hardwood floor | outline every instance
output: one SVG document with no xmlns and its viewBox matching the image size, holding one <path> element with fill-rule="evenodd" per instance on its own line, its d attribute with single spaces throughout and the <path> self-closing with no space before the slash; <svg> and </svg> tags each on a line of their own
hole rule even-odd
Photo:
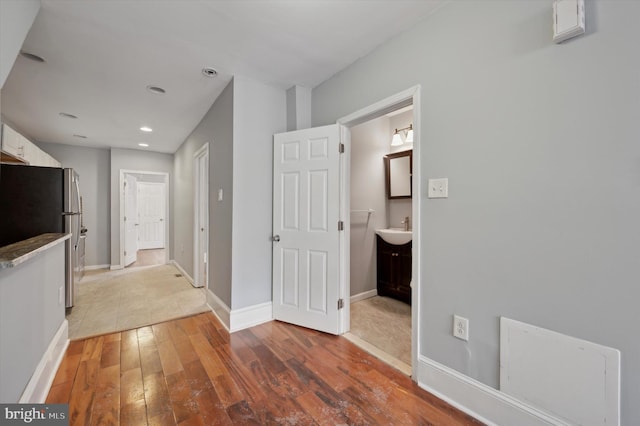
<svg viewBox="0 0 640 426">
<path fill-rule="evenodd" d="M 205 313 L 194 316 L 127 331 L 71 342 L 48 395 L 46 403 L 69 403 L 70 425 L 212 425 L 216 424 L 303 425 L 369 424 L 408 425 L 474 425 L 480 423 L 421 389 L 406 376 L 363 351 L 345 339 L 274 321 L 229 335 L 212 313 Z"/>
</svg>

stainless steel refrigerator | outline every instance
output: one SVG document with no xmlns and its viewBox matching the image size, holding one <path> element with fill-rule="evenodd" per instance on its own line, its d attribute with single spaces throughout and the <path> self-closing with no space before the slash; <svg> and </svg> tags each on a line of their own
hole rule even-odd
<svg viewBox="0 0 640 426">
<path fill-rule="evenodd" d="M 7 164 L 0 164 L 0 247 L 46 233 L 72 233 L 71 238 L 66 241 L 65 272 L 65 291 L 66 307 L 72 307 L 77 293 L 77 284 L 84 272 L 84 261 L 86 230 L 83 225 L 82 214 L 82 199 L 80 195 L 80 181 L 78 173 L 71 169 L 41 167 Z"/>
</svg>

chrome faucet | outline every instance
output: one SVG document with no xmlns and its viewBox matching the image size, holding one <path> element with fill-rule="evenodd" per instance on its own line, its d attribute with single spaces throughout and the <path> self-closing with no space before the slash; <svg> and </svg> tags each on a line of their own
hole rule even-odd
<svg viewBox="0 0 640 426">
<path fill-rule="evenodd" d="M 405 217 L 405 219 L 401 222 L 404 226 L 404 231 L 409 231 L 410 227 L 410 222 L 409 217 Z"/>
</svg>

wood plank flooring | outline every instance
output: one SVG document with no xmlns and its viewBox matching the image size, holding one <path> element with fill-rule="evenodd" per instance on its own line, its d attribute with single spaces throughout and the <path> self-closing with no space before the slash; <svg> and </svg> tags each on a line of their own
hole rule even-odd
<svg viewBox="0 0 640 426">
<path fill-rule="evenodd" d="M 48 395 L 46 403 L 69 403 L 70 425 L 245 425 L 365 425 L 475 425 L 480 423 L 421 389 L 406 376 L 363 351 L 345 339 L 274 321 L 229 335 L 211 312 L 127 331 L 71 342 Z"/>
</svg>

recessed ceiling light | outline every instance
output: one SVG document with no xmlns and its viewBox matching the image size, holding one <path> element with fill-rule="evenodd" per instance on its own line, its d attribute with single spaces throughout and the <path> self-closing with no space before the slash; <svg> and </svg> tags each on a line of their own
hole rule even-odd
<svg viewBox="0 0 640 426">
<path fill-rule="evenodd" d="M 140 130 L 144 132 L 152 132 L 152 128 L 151 128 L 147 126 L 144 126 L 140 127 Z"/>
<path fill-rule="evenodd" d="M 150 85 L 146 87 L 147 90 L 155 94 L 164 94 L 166 93 L 165 89 L 162 88 L 158 86 L 157 86 Z"/>
<path fill-rule="evenodd" d="M 214 68 L 208 67 L 206 67 L 202 69 L 202 73 L 206 76 L 212 78 L 217 76 L 218 74 L 218 73 Z"/>
<path fill-rule="evenodd" d="M 73 136 L 78 138 L 87 139 L 87 136 L 78 134 L 73 134 Z"/>
<path fill-rule="evenodd" d="M 36 62 L 42 63 L 46 62 L 45 59 L 35 54 L 21 50 L 20 55 L 25 58 Z"/>
<path fill-rule="evenodd" d="M 148 147 L 149 145 L 145 143 L 138 143 L 139 146 L 144 147 Z"/>
<path fill-rule="evenodd" d="M 75 115 L 63 112 L 60 112 L 59 115 L 63 117 L 72 119 L 76 119 L 79 118 Z"/>
</svg>

